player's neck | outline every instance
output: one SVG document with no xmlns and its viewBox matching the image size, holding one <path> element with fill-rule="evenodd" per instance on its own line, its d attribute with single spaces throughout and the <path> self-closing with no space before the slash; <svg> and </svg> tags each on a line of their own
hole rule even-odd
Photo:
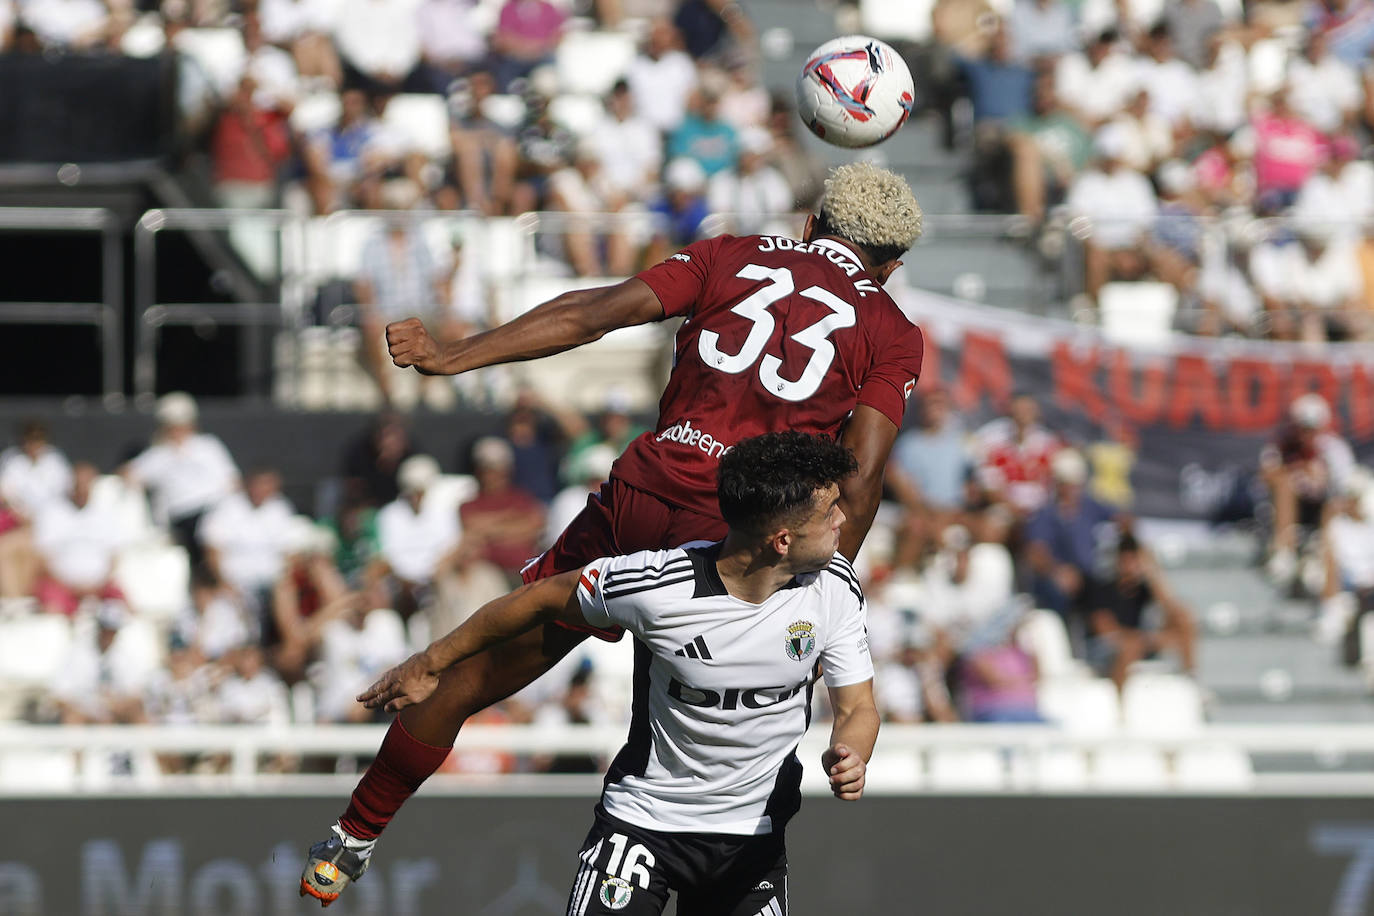
<svg viewBox="0 0 1374 916">
<path fill-rule="evenodd" d="M 786 562 L 786 558 L 780 556 L 755 540 L 732 532 L 726 538 L 716 559 L 716 567 L 722 583 L 731 596 L 758 605 L 781 589 L 794 577 L 794 573 Z"/>
</svg>

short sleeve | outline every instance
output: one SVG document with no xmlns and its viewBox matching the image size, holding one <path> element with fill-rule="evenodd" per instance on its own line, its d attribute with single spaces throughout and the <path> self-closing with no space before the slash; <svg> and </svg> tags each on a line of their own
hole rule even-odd
<svg viewBox="0 0 1374 916">
<path fill-rule="evenodd" d="M 154 445 L 141 453 L 130 462 L 130 468 L 138 482 L 145 486 L 152 485 L 156 486 L 165 472 L 168 453 L 165 447 L 158 445 Z"/>
<path fill-rule="evenodd" d="M 897 337 L 881 351 L 876 365 L 864 381 L 858 396 L 858 403 L 874 408 L 883 414 L 899 428 L 902 426 L 907 400 L 914 389 L 922 368 L 924 345 L 923 334 L 918 327 L 911 325 L 906 333 Z"/>
<path fill-rule="evenodd" d="M 831 623 L 820 658 L 825 683 L 829 687 L 841 687 L 872 679 L 874 674 L 865 619 L 865 606 L 861 589 L 851 567 L 836 559 L 826 571 L 830 593 Z"/>
<path fill-rule="evenodd" d="M 689 316 L 705 292 L 712 264 L 725 236 L 694 243 L 656 265 L 641 272 L 636 276 L 650 287 L 660 301 L 666 317 Z"/>
<path fill-rule="evenodd" d="M 580 575 L 576 592 L 582 615 L 589 625 L 603 629 L 619 626 L 630 628 L 628 622 L 623 619 L 625 602 L 608 602 L 603 589 L 605 575 L 616 568 L 616 561 L 624 558 L 602 558 L 593 561 L 585 566 Z"/>
</svg>

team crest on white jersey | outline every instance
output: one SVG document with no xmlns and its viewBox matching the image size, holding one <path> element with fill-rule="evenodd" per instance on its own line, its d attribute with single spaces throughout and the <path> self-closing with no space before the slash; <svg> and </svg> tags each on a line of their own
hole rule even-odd
<svg viewBox="0 0 1374 916">
<path fill-rule="evenodd" d="M 810 657 L 816 649 L 814 626 L 810 621 L 801 620 L 793 623 L 787 627 L 786 653 L 794 660 L 801 661 Z"/>
<path fill-rule="evenodd" d="M 633 886 L 626 881 L 616 877 L 608 877 L 602 883 L 600 890 L 600 898 L 602 903 L 611 910 L 621 910 L 629 904 L 633 891 Z"/>
</svg>

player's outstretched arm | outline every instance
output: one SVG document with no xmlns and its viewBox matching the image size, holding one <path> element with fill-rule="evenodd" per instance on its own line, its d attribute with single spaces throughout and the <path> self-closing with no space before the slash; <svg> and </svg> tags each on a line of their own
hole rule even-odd
<svg viewBox="0 0 1374 916">
<path fill-rule="evenodd" d="M 413 366 L 423 374 L 454 375 L 486 366 L 533 359 L 555 354 L 596 340 L 612 330 L 664 319 L 664 309 L 652 289 L 640 279 L 632 278 L 617 285 L 567 292 L 496 328 L 462 339 L 443 343 L 436 341 L 416 318 L 389 324 L 385 333 L 392 362 L 401 367 Z"/>
<path fill-rule="evenodd" d="M 575 592 L 580 574 L 579 570 L 533 582 L 484 605 L 460 626 L 432 643 L 428 648 L 389 670 L 356 699 L 368 708 L 385 707 L 389 713 L 426 700 L 437 689 L 441 672 L 460 661 L 545 623 L 560 620 L 581 625 L 585 624 Z"/>
<path fill-rule="evenodd" d="M 835 718 L 832 727 L 830 746 L 822 755 L 822 764 L 827 774 L 833 795 L 843 800 L 856 800 L 861 797 L 865 786 L 867 761 L 871 758 L 879 729 L 880 717 L 875 703 L 871 678 L 855 684 L 829 688 L 829 696 Z"/>
<path fill-rule="evenodd" d="M 846 519 L 841 529 L 839 552 L 852 562 L 870 528 L 882 495 L 885 470 L 892 447 L 898 434 L 898 428 L 888 417 L 875 408 L 862 404 L 855 407 L 839 441 L 854 453 L 859 471 L 840 484 L 840 505 Z"/>
</svg>

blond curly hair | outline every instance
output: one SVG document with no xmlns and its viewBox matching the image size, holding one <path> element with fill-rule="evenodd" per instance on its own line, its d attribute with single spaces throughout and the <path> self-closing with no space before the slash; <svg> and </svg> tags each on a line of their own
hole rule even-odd
<svg viewBox="0 0 1374 916">
<path fill-rule="evenodd" d="M 872 249 L 907 251 L 920 237 L 923 230 L 923 213 L 906 181 L 894 172 L 866 162 L 859 162 L 836 167 L 825 183 L 825 191 L 819 206 L 819 215 L 829 229 L 843 238 Z"/>
</svg>

